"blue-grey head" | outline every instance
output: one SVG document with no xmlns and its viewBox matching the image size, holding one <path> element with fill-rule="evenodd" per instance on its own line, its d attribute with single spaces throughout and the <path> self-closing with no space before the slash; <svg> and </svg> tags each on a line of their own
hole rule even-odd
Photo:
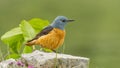
<svg viewBox="0 0 120 68">
<path fill-rule="evenodd" d="M 64 30 L 65 26 L 68 22 L 71 22 L 75 20 L 69 20 L 67 17 L 63 16 L 57 16 L 53 22 L 52 22 L 51 26 L 55 28 L 60 28 L 58 29 Z"/>
</svg>

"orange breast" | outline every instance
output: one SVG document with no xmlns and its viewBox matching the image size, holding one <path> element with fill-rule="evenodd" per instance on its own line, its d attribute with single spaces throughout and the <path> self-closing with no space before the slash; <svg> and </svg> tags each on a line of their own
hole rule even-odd
<svg viewBox="0 0 120 68">
<path fill-rule="evenodd" d="M 49 34 L 42 36 L 37 40 L 36 39 L 36 44 L 41 45 L 43 47 L 48 48 L 54 50 L 63 44 L 65 35 L 65 31 L 55 28 L 54 28 Z"/>
</svg>

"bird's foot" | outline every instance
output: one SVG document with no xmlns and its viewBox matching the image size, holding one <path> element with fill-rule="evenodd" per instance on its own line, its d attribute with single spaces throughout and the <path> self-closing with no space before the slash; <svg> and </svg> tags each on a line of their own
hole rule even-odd
<svg viewBox="0 0 120 68">
<path fill-rule="evenodd" d="M 55 50 L 51 50 L 55 53 L 59 53 L 61 54 L 63 53 Z"/>
</svg>

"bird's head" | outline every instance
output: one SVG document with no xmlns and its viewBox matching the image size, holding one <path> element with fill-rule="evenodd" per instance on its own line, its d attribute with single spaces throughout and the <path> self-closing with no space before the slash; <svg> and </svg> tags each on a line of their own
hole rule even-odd
<svg viewBox="0 0 120 68">
<path fill-rule="evenodd" d="M 75 21 L 73 20 L 69 20 L 67 17 L 63 16 L 58 16 L 58 18 L 57 16 L 53 22 L 52 22 L 51 26 L 55 28 L 60 28 L 58 29 L 64 30 L 65 25 L 69 22 Z"/>
</svg>

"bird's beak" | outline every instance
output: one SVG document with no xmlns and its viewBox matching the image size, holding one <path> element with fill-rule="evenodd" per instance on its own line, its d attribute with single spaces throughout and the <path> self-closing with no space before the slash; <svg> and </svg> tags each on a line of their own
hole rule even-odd
<svg viewBox="0 0 120 68">
<path fill-rule="evenodd" d="M 67 20 L 67 22 L 72 22 L 76 20 L 74 20 Z"/>
</svg>

